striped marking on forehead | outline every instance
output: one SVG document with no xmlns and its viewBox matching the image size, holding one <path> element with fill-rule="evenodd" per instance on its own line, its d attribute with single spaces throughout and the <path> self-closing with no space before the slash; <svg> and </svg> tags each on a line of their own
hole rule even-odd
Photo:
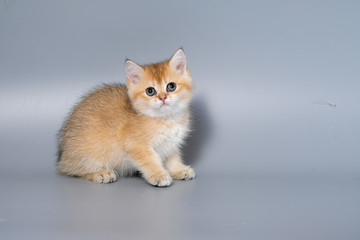
<svg viewBox="0 0 360 240">
<path fill-rule="evenodd" d="M 144 66 L 145 71 L 148 79 L 153 79 L 157 84 L 161 85 L 163 81 L 167 81 L 166 80 L 170 74 L 169 69 L 170 71 L 167 60 L 166 62 L 157 63 Z"/>
</svg>

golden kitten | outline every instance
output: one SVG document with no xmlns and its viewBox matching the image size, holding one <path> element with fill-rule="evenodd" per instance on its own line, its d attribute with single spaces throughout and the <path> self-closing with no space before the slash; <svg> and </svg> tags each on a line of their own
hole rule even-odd
<svg viewBox="0 0 360 240">
<path fill-rule="evenodd" d="M 125 69 L 127 77 L 126 85 L 106 85 L 97 89 L 86 96 L 75 107 L 61 129 L 59 136 L 59 148 L 58 171 L 63 174 L 80 177 L 92 181 L 102 183 L 108 183 L 116 181 L 119 176 L 130 175 L 139 171 L 149 184 L 156 186 L 168 186 L 172 183 L 172 179 L 182 179 L 187 180 L 195 177 L 193 169 L 183 164 L 180 153 L 180 147 L 189 131 L 189 105 L 192 95 L 192 79 L 186 65 L 186 59 L 183 50 L 179 49 L 169 60 L 149 65 L 141 66 L 129 60 L 125 61 Z"/>
</svg>

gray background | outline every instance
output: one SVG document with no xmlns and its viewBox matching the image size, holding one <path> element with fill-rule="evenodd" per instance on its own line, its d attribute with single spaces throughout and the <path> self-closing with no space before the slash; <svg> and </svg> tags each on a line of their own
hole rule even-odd
<svg viewBox="0 0 360 240">
<path fill-rule="evenodd" d="M 0 6 L 0 239 L 165 239 L 360 239 L 360 114 L 359 110 L 360 96 L 360 1 L 93 1 L 87 0 L 49 1 L 1 0 Z M 127 57 L 141 65 L 169 58 L 180 46 L 184 47 L 195 84 L 195 97 L 192 106 L 195 118 L 193 134 L 184 150 L 186 161 L 194 167 L 197 173 L 197 179 L 187 182 L 176 181 L 170 188 L 153 188 L 139 178 L 124 178 L 113 184 L 103 185 L 58 175 L 55 170 L 56 134 L 69 110 L 86 91 L 101 83 L 125 82 L 124 61 Z"/>
</svg>

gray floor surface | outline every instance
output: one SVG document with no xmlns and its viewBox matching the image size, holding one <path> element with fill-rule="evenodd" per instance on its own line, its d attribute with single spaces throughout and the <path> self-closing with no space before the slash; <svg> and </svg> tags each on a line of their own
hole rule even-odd
<svg viewBox="0 0 360 240">
<path fill-rule="evenodd" d="M 299 239 L 360 240 L 360 70 L 360 3 L 356 1 L 99 1 L 88 0 L 63 1 L 0 1 L 0 239 L 254 239 L 295 240 Z M 176 181 L 168 188 L 154 188 L 138 177 L 122 178 L 111 184 L 97 184 L 74 178 L 58 175 L 55 170 L 56 156 L 56 134 L 69 110 L 87 90 L 101 83 L 124 82 L 125 77 L 123 63 L 127 57 L 141 65 L 170 57 L 180 46 L 184 48 L 195 85 L 194 100 L 192 104 L 194 130 L 183 150 L 184 160 L 195 168 L 198 177 L 191 181 Z"/>
<path fill-rule="evenodd" d="M 20 175 L 1 174 L 2 199 L 1 204 L 1 231 L 2 239 L 149 239 L 358 239 L 360 232 L 359 227 L 359 195 L 360 179 L 332 178 L 275 177 L 267 178 L 219 174 L 210 175 L 200 174 L 196 180 L 189 182 L 177 182 L 169 188 L 152 188 L 141 179 L 137 178 L 122 179 L 116 183 L 105 185 L 95 184 L 80 180 L 56 175 L 52 172 L 46 173 L 34 172 Z"/>
</svg>

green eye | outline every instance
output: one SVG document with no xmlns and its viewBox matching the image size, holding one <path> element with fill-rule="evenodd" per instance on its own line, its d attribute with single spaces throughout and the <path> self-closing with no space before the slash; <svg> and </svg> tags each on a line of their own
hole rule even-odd
<svg viewBox="0 0 360 240">
<path fill-rule="evenodd" d="M 167 85 L 167 90 L 168 92 L 172 92 L 176 90 L 176 84 L 172 82 Z"/>
<path fill-rule="evenodd" d="M 148 96 L 152 96 L 156 94 L 156 90 L 152 87 L 150 87 L 145 90 L 147 91 L 145 91 Z"/>
</svg>

